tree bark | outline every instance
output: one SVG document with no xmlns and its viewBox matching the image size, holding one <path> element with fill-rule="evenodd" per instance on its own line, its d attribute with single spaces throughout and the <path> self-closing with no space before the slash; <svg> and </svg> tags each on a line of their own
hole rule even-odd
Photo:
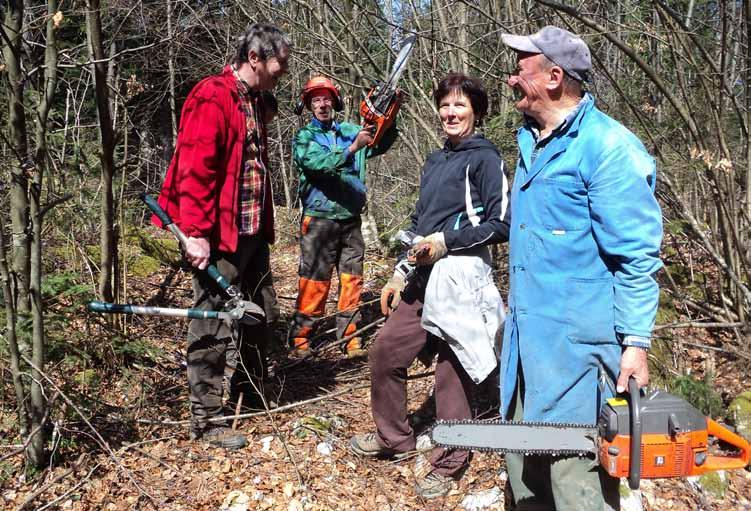
<svg viewBox="0 0 751 511">
<path fill-rule="evenodd" d="M 42 277 L 43 273 L 42 244 L 43 221 L 44 213 L 41 204 L 43 183 L 48 160 L 47 147 L 47 118 L 53 102 L 57 81 L 58 53 L 53 15 L 57 12 L 58 4 L 57 0 L 48 0 L 46 35 L 44 78 L 36 115 L 35 173 L 30 188 L 30 212 L 32 227 L 30 289 L 32 320 L 32 360 L 34 364 L 30 393 L 31 401 L 31 430 L 36 432 L 27 449 L 27 456 L 30 462 L 40 468 L 45 462 L 45 447 L 47 435 L 42 425 L 47 412 L 47 404 L 41 384 L 45 361 L 45 343 L 44 312 L 42 296 Z"/>
<path fill-rule="evenodd" d="M 100 140 L 102 145 L 100 154 L 101 170 L 101 187 L 102 193 L 100 205 L 101 218 L 100 247 L 101 252 L 100 265 L 99 292 L 104 301 L 113 301 L 114 231 L 114 205 L 113 186 L 114 164 L 114 149 L 115 143 L 109 103 L 109 93 L 107 83 L 107 65 L 104 50 L 104 44 L 99 0 L 87 0 L 87 33 L 95 87 L 95 97 L 98 115 Z"/>
<path fill-rule="evenodd" d="M 6 8 L 3 29 L 8 38 L 3 48 L 8 84 L 8 129 L 11 148 L 15 153 L 11 167 L 11 184 L 10 195 L 11 205 L 12 275 L 12 289 L 17 313 L 29 312 L 30 245 L 29 232 L 28 178 L 27 173 L 31 165 L 28 152 L 26 120 L 23 105 L 24 86 L 25 78 L 22 74 L 22 41 L 24 5 L 22 0 L 10 0 Z M 21 340 L 20 351 L 28 349 Z"/>
</svg>

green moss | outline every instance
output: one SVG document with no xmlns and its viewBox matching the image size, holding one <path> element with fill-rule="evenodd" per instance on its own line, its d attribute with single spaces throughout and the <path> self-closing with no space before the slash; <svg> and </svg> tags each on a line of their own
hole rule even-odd
<svg viewBox="0 0 751 511">
<path fill-rule="evenodd" d="M 751 439 L 751 391 L 746 391 L 737 396 L 730 404 L 728 408 L 728 415 L 732 418 L 738 433 L 747 438 Z"/>
<path fill-rule="evenodd" d="M 672 299 L 669 294 L 662 290 L 660 290 L 659 300 L 659 304 L 656 319 L 656 324 L 661 325 L 675 322 L 680 318 L 677 312 Z"/>
<path fill-rule="evenodd" d="M 155 237 L 153 231 L 149 230 L 134 230 L 128 233 L 126 240 L 131 243 L 139 247 L 144 255 L 148 256 L 164 264 L 175 267 L 180 265 L 181 255 L 178 242 L 173 238 L 163 238 Z"/>
<path fill-rule="evenodd" d="M 674 234 L 686 233 L 690 233 L 692 229 L 689 222 L 682 220 L 675 219 L 668 221 L 665 225 L 665 231 Z"/>
<path fill-rule="evenodd" d="M 703 490 L 718 499 L 723 498 L 728 486 L 728 482 L 724 475 L 724 472 L 710 472 L 699 477 L 699 483 Z"/>
<path fill-rule="evenodd" d="M 94 369 L 86 369 L 75 374 L 73 379 L 77 383 L 84 386 L 91 386 L 95 385 L 99 381 L 99 377 Z"/>
<path fill-rule="evenodd" d="M 160 261 L 152 257 L 145 255 L 133 258 L 133 260 L 129 262 L 128 273 L 134 276 L 145 277 L 152 275 L 158 271 L 162 265 Z"/>
<path fill-rule="evenodd" d="M 668 383 L 669 389 L 675 394 L 682 397 L 705 415 L 712 417 L 719 417 L 723 412 L 723 403 L 721 398 L 709 383 L 712 379 L 711 375 L 707 374 L 703 380 L 698 380 L 688 375 L 678 377 Z"/>
</svg>

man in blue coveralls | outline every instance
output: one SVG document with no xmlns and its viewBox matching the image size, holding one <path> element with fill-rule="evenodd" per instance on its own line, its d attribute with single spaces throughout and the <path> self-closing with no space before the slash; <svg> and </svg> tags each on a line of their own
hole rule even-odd
<svg viewBox="0 0 751 511">
<path fill-rule="evenodd" d="M 654 161 L 634 134 L 595 107 L 594 98 L 583 90 L 591 71 L 590 51 L 581 37 L 549 25 L 531 36 L 503 34 L 503 42 L 517 53 L 517 69 L 507 81 L 517 95 L 516 107 L 524 116 L 524 124 L 518 131 L 519 158 L 511 196 L 512 222 L 510 237 L 510 312 L 505 329 L 501 365 L 501 397 L 504 416 L 515 420 L 595 424 L 603 401 L 618 392 L 624 391 L 632 375 L 641 387 L 648 383 L 647 353 L 658 304 L 659 289 L 653 275 L 660 269 L 659 251 L 662 235 L 661 210 L 654 196 L 656 174 Z M 510 483 L 518 510 L 597 511 L 619 508 L 618 481 L 606 475 L 594 458 L 506 455 Z"/>
</svg>

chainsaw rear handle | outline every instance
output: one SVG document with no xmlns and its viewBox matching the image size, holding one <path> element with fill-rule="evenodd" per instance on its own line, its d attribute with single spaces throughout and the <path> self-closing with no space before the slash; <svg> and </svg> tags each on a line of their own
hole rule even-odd
<svg viewBox="0 0 751 511">
<path fill-rule="evenodd" d="M 629 401 L 631 424 L 629 470 L 629 474 L 628 478 L 629 486 L 632 490 L 636 490 L 640 487 L 641 464 L 642 426 L 640 412 L 640 390 L 637 382 L 635 378 L 631 376 L 628 383 L 630 397 Z"/>
<path fill-rule="evenodd" d="M 707 418 L 707 434 L 725 442 L 739 449 L 740 453 L 736 456 L 723 456 L 711 454 L 707 454 L 706 460 L 702 465 L 695 467 L 692 475 L 699 475 L 710 471 L 725 470 L 742 469 L 747 467 L 751 461 L 751 444 L 744 438 L 711 419 Z"/>
<path fill-rule="evenodd" d="M 164 209 L 158 203 L 153 197 L 143 192 L 140 197 L 153 213 L 158 217 L 165 227 L 171 231 L 182 245 L 185 249 L 188 238 L 174 222 Z M 207 274 L 218 284 L 223 291 L 227 292 L 228 295 L 233 298 L 240 295 L 238 291 L 223 277 L 215 265 L 209 264 L 206 269 Z"/>
</svg>

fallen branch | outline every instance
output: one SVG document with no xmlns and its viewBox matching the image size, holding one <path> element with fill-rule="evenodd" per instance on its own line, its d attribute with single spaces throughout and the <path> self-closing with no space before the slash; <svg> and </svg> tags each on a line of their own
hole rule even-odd
<svg viewBox="0 0 751 511">
<path fill-rule="evenodd" d="M 86 416 L 51 379 L 50 377 L 39 368 L 29 359 L 25 356 L 21 354 L 21 358 L 50 384 L 55 391 L 59 393 L 67 404 L 72 407 L 94 434 L 99 445 L 103 447 L 118 468 L 124 472 L 141 494 L 147 497 L 155 504 L 159 504 L 156 499 L 152 496 L 136 481 L 131 472 L 122 465 L 119 459 L 106 441 L 91 423 Z"/>
<path fill-rule="evenodd" d="M 88 473 L 85 477 L 81 479 L 78 483 L 69 490 L 63 494 L 39 508 L 35 511 L 42 511 L 53 506 L 62 501 L 74 492 L 89 480 L 92 475 L 99 467 L 102 463 L 97 463 Z"/>
<path fill-rule="evenodd" d="M 653 330 L 656 331 L 672 328 L 709 328 L 722 329 L 739 328 L 745 326 L 745 323 L 741 322 L 696 322 L 690 321 L 688 322 L 680 322 L 655 326 Z"/>
<path fill-rule="evenodd" d="M 268 414 L 282 412 L 286 411 L 331 398 L 354 391 L 369 387 L 370 383 L 359 384 L 345 389 L 306 400 L 300 401 L 275 408 L 257 412 L 209 418 L 206 422 L 223 422 L 230 419 L 243 419 L 263 416 Z M 170 426 L 182 426 L 191 424 L 192 420 L 165 420 L 137 419 L 136 422 L 144 424 Z M 434 375 L 434 371 L 430 371 L 406 377 L 410 381 Z"/>
<path fill-rule="evenodd" d="M 52 486 L 73 473 L 77 470 L 88 454 L 84 453 L 79 456 L 77 461 L 66 471 L 63 472 L 52 478 L 52 479 L 32 493 L 25 499 L 17 509 L 17 511 L 21 511 L 25 509 L 38 497 L 46 491 Z"/>
<path fill-rule="evenodd" d="M 350 334 L 341 338 L 320 345 L 312 349 L 309 356 L 292 361 L 286 364 L 280 364 L 276 370 L 282 370 L 289 369 L 298 365 L 302 362 L 315 356 L 332 350 L 333 347 L 337 347 L 351 339 L 360 335 L 365 332 L 386 321 L 387 317 L 381 317 Z M 314 340 L 318 337 L 313 337 L 310 341 Z M 289 350 L 292 352 L 293 348 Z"/>
<path fill-rule="evenodd" d="M 369 387 L 370 383 L 354 386 L 338 391 L 306 400 L 300 401 L 264 411 L 227 416 L 209 418 L 206 422 L 223 422 L 229 419 L 243 419 L 263 416 L 268 414 L 282 412 L 297 408 L 306 405 L 332 398 L 343 394 L 364 388 Z M 156 425 L 175 426 L 191 425 L 192 420 L 161 420 L 137 419 L 137 423 Z"/>
<path fill-rule="evenodd" d="M 0 457 L 0 462 L 17 455 L 24 453 L 24 452 L 33 438 L 46 424 L 49 419 L 52 407 L 54 403 L 59 395 L 59 393 L 55 393 L 48 401 L 48 406 L 46 407 L 45 414 L 37 427 L 30 432 L 22 445 L 14 451 Z"/>
</svg>

